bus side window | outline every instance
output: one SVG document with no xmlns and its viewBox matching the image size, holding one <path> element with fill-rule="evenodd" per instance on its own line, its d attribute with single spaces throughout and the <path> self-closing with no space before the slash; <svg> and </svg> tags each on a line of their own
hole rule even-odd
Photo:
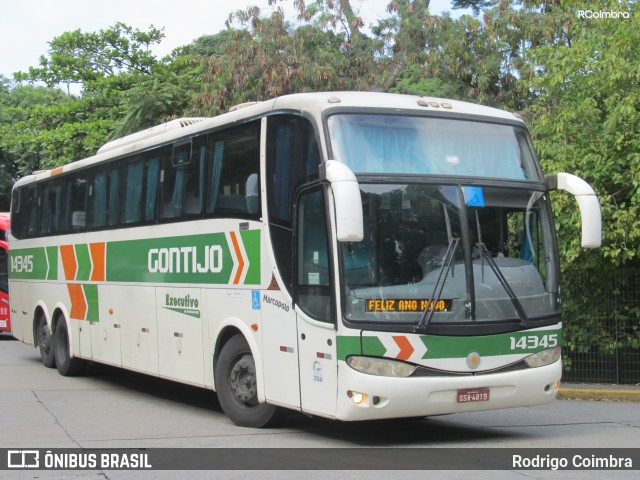
<svg viewBox="0 0 640 480">
<path fill-rule="evenodd" d="M 126 164 L 125 171 L 125 188 L 124 197 L 123 216 L 122 220 L 124 224 L 131 224 L 143 222 L 148 223 L 154 221 L 156 216 L 156 210 L 159 170 L 159 149 L 142 155 L 138 155 L 131 161 Z"/>
<path fill-rule="evenodd" d="M 22 233 L 24 238 L 29 238 L 33 237 L 38 233 L 36 228 L 37 224 L 38 202 L 36 195 L 36 186 L 33 185 L 26 188 L 26 197 L 25 214 L 26 222 L 23 226 L 23 231 Z"/>
<path fill-rule="evenodd" d="M 259 184 L 258 179 L 260 151 L 260 122 L 253 122 L 221 132 L 210 135 L 208 147 L 209 155 L 207 180 L 208 188 L 206 213 L 221 217 L 228 216 L 235 216 L 253 218 L 258 218 L 260 211 L 259 195 L 255 196 L 255 186 Z"/>
<path fill-rule="evenodd" d="M 108 226 L 112 227 L 118 224 L 119 200 L 119 170 L 118 165 L 113 165 L 109 168 L 95 172 L 89 189 L 87 211 L 89 228 L 102 228 Z"/>
<path fill-rule="evenodd" d="M 64 229 L 61 228 L 62 218 L 63 190 L 63 181 L 56 179 L 42 183 L 42 188 L 38 195 L 38 206 L 40 211 L 40 215 L 38 229 L 36 235 L 46 235 L 59 233 Z"/>
<path fill-rule="evenodd" d="M 21 188 L 17 188 L 13 190 L 12 195 L 11 206 L 10 210 L 11 214 L 11 218 L 10 223 L 13 236 L 17 238 L 23 238 L 22 225 L 22 215 L 20 215 L 22 208 L 21 202 L 22 194 L 26 189 Z"/>
<path fill-rule="evenodd" d="M 81 231 L 85 229 L 86 223 L 86 204 L 87 182 L 86 173 L 74 175 L 66 180 L 66 194 L 63 218 L 64 224 L 62 228 L 64 232 Z"/>
<path fill-rule="evenodd" d="M 193 141 L 182 142 L 171 147 L 164 147 L 162 157 L 162 170 L 161 174 L 162 194 L 160 217 L 164 219 L 187 217 L 198 215 L 202 212 L 204 193 L 204 171 L 206 156 L 206 141 L 201 137 Z"/>
</svg>

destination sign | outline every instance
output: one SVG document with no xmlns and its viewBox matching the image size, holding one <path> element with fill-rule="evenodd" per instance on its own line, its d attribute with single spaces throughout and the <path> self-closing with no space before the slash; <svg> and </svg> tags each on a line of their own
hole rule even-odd
<svg viewBox="0 0 640 480">
<path fill-rule="evenodd" d="M 365 299 L 365 311 L 370 312 L 423 312 L 428 309 L 438 312 L 447 312 L 452 310 L 452 299 L 440 299 L 436 300 L 424 299 Z"/>
</svg>

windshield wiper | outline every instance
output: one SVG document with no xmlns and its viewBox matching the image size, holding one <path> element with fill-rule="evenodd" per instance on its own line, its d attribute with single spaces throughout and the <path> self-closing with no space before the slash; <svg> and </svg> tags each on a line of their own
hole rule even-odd
<svg viewBox="0 0 640 480">
<path fill-rule="evenodd" d="M 455 253 L 460 239 L 451 236 L 449 242 L 448 248 L 445 254 L 433 292 L 430 298 L 428 299 L 427 304 L 420 321 L 414 328 L 414 332 L 424 330 L 430 323 L 435 312 L 435 306 L 442 293 Z"/>
<path fill-rule="evenodd" d="M 489 265 L 499 282 L 506 292 L 510 299 L 518 315 L 523 326 L 530 326 L 530 322 L 526 313 L 520 302 L 504 276 L 495 262 L 486 246 L 483 242 L 482 239 L 480 223 L 477 210 L 476 213 L 476 218 L 478 238 L 478 242 L 476 245 L 480 251 L 482 259 L 486 259 Z"/>
</svg>

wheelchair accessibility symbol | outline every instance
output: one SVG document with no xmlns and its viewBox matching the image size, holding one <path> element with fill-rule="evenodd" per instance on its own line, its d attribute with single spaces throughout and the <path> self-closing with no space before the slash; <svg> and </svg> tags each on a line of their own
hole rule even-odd
<svg viewBox="0 0 640 480">
<path fill-rule="evenodd" d="M 467 206 L 474 207 L 484 207 L 485 205 L 483 191 L 482 187 L 464 187 L 464 194 Z"/>
<path fill-rule="evenodd" d="M 260 291 L 253 290 L 252 293 L 252 308 L 255 310 L 260 310 L 261 308 Z"/>
</svg>

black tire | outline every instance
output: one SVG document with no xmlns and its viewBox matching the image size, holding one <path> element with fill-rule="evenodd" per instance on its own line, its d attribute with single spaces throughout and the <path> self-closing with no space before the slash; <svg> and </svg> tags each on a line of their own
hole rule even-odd
<svg viewBox="0 0 640 480">
<path fill-rule="evenodd" d="M 272 405 L 258 402 L 255 363 L 250 348 L 242 335 L 235 335 L 223 347 L 215 366 L 215 382 L 218 398 L 223 410 L 230 420 L 238 426 L 260 428 L 273 425 L 277 420 L 278 408 Z"/>
<path fill-rule="evenodd" d="M 84 361 L 76 357 L 72 358 L 70 354 L 70 348 L 68 331 L 65 319 L 63 318 L 59 318 L 56 325 L 54 339 L 55 362 L 59 373 L 64 376 L 74 376 L 78 375 L 83 371 L 84 365 Z"/>
<path fill-rule="evenodd" d="M 53 332 L 50 331 L 44 313 L 40 313 L 37 320 L 35 335 L 35 342 L 39 350 L 43 365 L 48 368 L 56 368 L 54 345 L 54 337 Z"/>
</svg>

